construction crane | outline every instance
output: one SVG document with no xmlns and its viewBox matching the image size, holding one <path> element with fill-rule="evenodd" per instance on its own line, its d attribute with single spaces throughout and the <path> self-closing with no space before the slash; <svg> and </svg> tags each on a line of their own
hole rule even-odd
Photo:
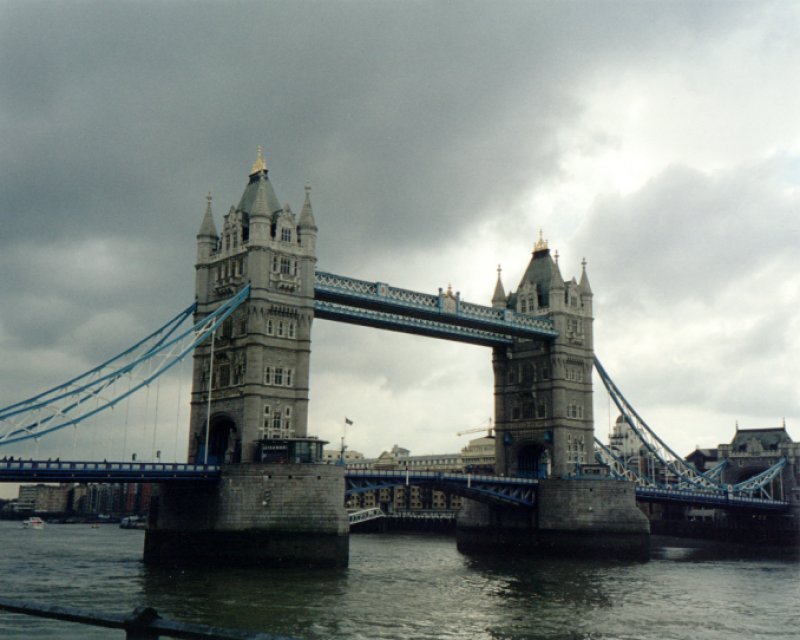
<svg viewBox="0 0 800 640">
<path fill-rule="evenodd" d="M 483 431 L 487 431 L 487 437 L 491 437 L 493 429 L 492 426 L 492 418 L 490 417 L 487 422 L 487 425 L 481 426 L 476 427 L 461 431 L 457 432 L 456 436 L 460 436 L 472 433 Z"/>
</svg>

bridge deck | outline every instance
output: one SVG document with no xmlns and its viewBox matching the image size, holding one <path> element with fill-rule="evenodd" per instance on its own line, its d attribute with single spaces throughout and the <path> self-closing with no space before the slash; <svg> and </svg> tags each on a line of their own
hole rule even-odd
<svg viewBox="0 0 800 640">
<path fill-rule="evenodd" d="M 177 463 L 69 461 L 0 460 L 0 482 L 85 482 L 89 483 L 104 482 L 124 482 L 128 483 L 151 482 L 199 481 L 211 481 L 219 478 L 220 466 L 213 465 Z"/>
<path fill-rule="evenodd" d="M 46 482 L 53 483 L 68 482 L 79 483 L 116 482 L 135 483 L 150 482 L 165 483 L 195 481 L 217 481 L 222 468 L 218 465 L 179 463 L 72 461 L 0 460 L 0 482 Z M 535 504 L 535 492 L 539 479 L 527 478 L 427 471 L 382 470 L 348 470 L 346 474 L 346 495 L 401 485 L 431 484 L 474 499 L 531 507 Z M 667 502 L 691 506 L 762 511 L 787 511 L 790 507 L 788 502 L 721 494 L 714 492 L 636 487 L 636 498 L 642 501 Z M 610 478 L 608 482 L 619 482 Z"/>
</svg>

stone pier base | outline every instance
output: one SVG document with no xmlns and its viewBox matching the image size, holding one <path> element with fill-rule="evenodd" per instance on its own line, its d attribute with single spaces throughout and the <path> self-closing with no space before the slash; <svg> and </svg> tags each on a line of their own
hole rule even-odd
<svg viewBox="0 0 800 640">
<path fill-rule="evenodd" d="M 162 485 L 145 534 L 144 562 L 152 565 L 212 564 L 254 566 L 291 565 L 312 566 L 347 566 L 349 553 L 349 522 L 343 503 L 344 471 L 342 467 L 317 464 L 248 464 L 225 466 L 218 484 L 196 483 Z"/>
<path fill-rule="evenodd" d="M 467 500 L 459 515 L 457 533 L 458 549 L 466 553 L 507 553 L 637 559 L 647 559 L 649 555 L 649 524 L 647 518 L 636 506 L 634 486 L 628 483 L 605 479 L 569 480 L 546 479 L 540 482 L 537 493 L 537 504 L 535 510 L 482 504 Z"/>
</svg>

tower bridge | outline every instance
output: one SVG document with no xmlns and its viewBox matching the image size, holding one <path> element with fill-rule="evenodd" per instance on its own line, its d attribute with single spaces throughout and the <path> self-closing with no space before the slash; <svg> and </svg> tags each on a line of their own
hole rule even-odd
<svg viewBox="0 0 800 640">
<path fill-rule="evenodd" d="M 719 501 L 731 497 L 714 477 L 677 462 L 673 452 L 647 427 L 604 373 L 601 378 L 639 438 L 667 466 L 683 487 L 652 486 L 595 445 L 592 405 L 592 370 L 604 371 L 594 355 L 592 292 L 584 260 L 579 278 L 563 279 L 558 261 L 541 234 L 517 288 L 506 293 L 499 271 L 490 307 L 468 302 L 450 288 L 431 295 L 317 270 L 317 227 L 308 186 L 299 215 L 278 201 L 260 150 L 239 202 L 224 215 L 218 232 L 209 196 L 197 237 L 195 303 L 180 315 L 194 317 L 194 326 L 182 333 L 172 321 L 118 357 L 31 400 L 0 409 L 0 444 L 41 437 L 68 426 L 76 427 L 146 385 L 191 353 L 193 362 L 187 465 L 68 467 L 75 462 L 31 467 L 0 463 L 0 480 L 14 477 L 85 478 L 124 476 L 135 482 L 151 477 L 164 483 L 146 535 L 145 561 L 157 563 L 179 560 L 266 563 L 290 560 L 312 564 L 346 564 L 348 520 L 342 500 L 346 486 L 358 491 L 356 476 L 337 466 L 321 464 L 323 442 L 309 432 L 308 414 L 312 324 L 318 318 L 487 346 L 492 350 L 496 478 L 432 478 L 469 497 L 459 517 L 459 543 L 461 547 L 536 549 L 572 553 L 588 549 L 605 554 L 642 555 L 647 551 L 648 521 L 636 505 L 636 491 L 651 500 L 674 501 L 677 489 L 714 496 Z M 797 475 L 795 457 L 782 463 L 788 478 Z M 122 392 L 113 389 L 125 376 L 138 380 Z"/>
</svg>

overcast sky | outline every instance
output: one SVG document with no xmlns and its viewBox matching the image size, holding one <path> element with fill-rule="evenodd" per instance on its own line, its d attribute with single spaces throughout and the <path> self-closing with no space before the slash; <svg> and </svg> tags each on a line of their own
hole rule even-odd
<svg viewBox="0 0 800 640">
<path fill-rule="evenodd" d="M 451 283 L 469 301 L 489 305 L 499 263 L 507 291 L 516 289 L 540 229 L 559 254 L 564 277 L 579 276 L 583 256 L 595 295 L 596 353 L 642 416 L 680 453 L 731 441 L 736 423 L 745 428 L 786 426 L 800 439 L 800 269 L 800 82 L 800 5 L 788 2 L 227 2 L 50 2 L 0 0 L 0 269 L 0 406 L 24 398 L 118 352 L 193 300 L 195 236 L 210 192 L 217 221 L 241 196 L 258 145 L 263 145 L 276 195 L 299 212 L 308 181 L 319 231 L 319 269 L 431 293 Z M 372 456 L 398 443 L 418 454 L 459 450 L 467 442 L 455 432 L 484 424 L 492 413 L 491 353 L 488 349 L 316 321 L 313 336 L 310 432 L 338 443 L 345 415 L 356 423 L 346 433 L 349 446 Z M 608 397 L 595 385 L 596 432 L 605 438 L 609 420 Z M 159 446 L 171 459 L 178 415 L 158 430 Z M 119 458 L 114 446 L 95 436 L 82 455 Z M 70 455 L 62 443 L 39 454 Z M 183 382 L 181 404 L 188 406 L 188 386 Z"/>
</svg>

